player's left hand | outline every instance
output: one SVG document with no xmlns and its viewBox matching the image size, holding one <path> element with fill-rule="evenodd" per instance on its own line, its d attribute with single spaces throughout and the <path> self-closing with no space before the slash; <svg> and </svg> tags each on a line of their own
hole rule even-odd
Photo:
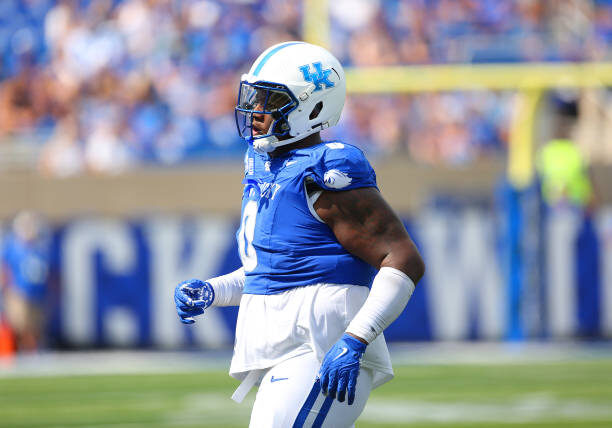
<svg viewBox="0 0 612 428">
<path fill-rule="evenodd" d="M 323 393 L 337 399 L 342 403 L 345 399 L 347 391 L 348 393 L 348 404 L 352 405 L 355 398 L 356 385 L 360 367 L 360 360 L 366 349 L 366 344 L 351 336 L 345 333 L 332 347 L 325 356 L 319 372 L 319 376 Z"/>
<path fill-rule="evenodd" d="M 193 317 L 203 314 L 205 309 L 209 307 L 214 300 L 214 291 L 210 283 L 195 279 L 180 282 L 175 288 L 174 297 L 175 304 L 180 321 L 185 324 L 193 324 L 195 321 Z"/>
</svg>

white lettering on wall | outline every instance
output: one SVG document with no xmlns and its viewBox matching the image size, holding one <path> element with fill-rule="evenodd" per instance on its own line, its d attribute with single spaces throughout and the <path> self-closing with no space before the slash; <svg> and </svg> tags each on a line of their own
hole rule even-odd
<svg viewBox="0 0 612 428">
<path fill-rule="evenodd" d="M 434 339 L 457 340 L 466 338 L 469 332 L 471 311 L 477 314 L 479 337 L 490 339 L 502 338 L 505 332 L 507 307 L 505 287 L 500 275 L 499 260 L 496 255 L 494 242 L 495 229 L 491 214 L 480 210 L 467 209 L 460 212 L 454 211 L 428 210 L 424 211 L 418 223 L 427 269 L 429 300 L 429 313 L 431 314 Z"/>
<path fill-rule="evenodd" d="M 577 293 L 575 281 L 575 259 L 576 237 L 581 220 L 580 214 L 571 209 L 561 207 L 551 209 L 546 224 L 546 240 L 547 290 L 548 324 L 550 336 L 559 337 L 566 337 L 572 335 L 576 330 L 576 307 Z"/>
<path fill-rule="evenodd" d="M 600 283 L 601 289 L 600 302 L 601 326 L 602 332 L 605 336 L 612 337 L 612 207 L 606 207 L 600 211 L 597 217 L 597 226 L 600 248 L 600 264 L 601 274 Z"/>
<path fill-rule="evenodd" d="M 94 255 L 96 251 L 101 252 L 105 266 L 110 272 L 122 274 L 134 268 L 135 258 L 135 251 L 129 230 L 124 222 L 106 219 L 88 219 L 71 222 L 66 231 L 62 249 L 62 324 L 64 335 L 69 342 L 80 345 L 92 343 L 95 337 L 96 304 L 95 300 L 96 288 L 96 275 L 94 269 Z"/>
<path fill-rule="evenodd" d="M 174 347 L 185 342 L 185 326 L 178 321 L 173 298 L 174 287 L 181 281 L 193 278 L 207 279 L 215 274 L 234 236 L 233 223 L 225 219 L 214 217 L 202 217 L 196 221 L 193 239 L 193 249 L 188 260 L 181 259 L 181 252 L 184 242 L 181 231 L 183 224 L 178 217 L 156 217 L 147 221 L 147 232 L 151 255 L 151 276 L 152 286 L 151 293 L 152 339 L 153 343 L 167 347 Z M 203 316 L 197 318 L 196 324 L 188 327 L 193 329 L 197 342 L 208 347 L 221 347 L 231 344 L 232 333 L 215 308 L 209 308 Z"/>
</svg>

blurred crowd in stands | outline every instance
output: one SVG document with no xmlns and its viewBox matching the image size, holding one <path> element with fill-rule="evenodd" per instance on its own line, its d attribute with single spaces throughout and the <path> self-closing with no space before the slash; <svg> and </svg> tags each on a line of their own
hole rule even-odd
<svg viewBox="0 0 612 428">
<path fill-rule="evenodd" d="M 391 0 L 378 1 L 364 0 L 336 0 L 330 2 L 333 34 L 333 51 L 345 65 L 366 66 L 410 64 L 545 61 L 578 61 L 601 60 L 610 55 L 609 45 L 612 40 L 612 0 L 588 0 Z"/>
<path fill-rule="evenodd" d="M 136 165 L 170 165 L 242 154 L 244 147 L 236 135 L 233 112 L 239 77 L 263 49 L 281 41 L 301 39 L 302 2 L 279 0 L 1 0 L 0 5 L 0 141 L 17 139 L 40 148 L 39 166 L 44 173 L 63 177 L 83 172 L 116 173 Z M 330 2 L 332 50 L 346 66 L 448 63 L 609 60 L 612 37 L 612 1 L 590 0 L 335 0 Z M 422 162 L 464 163 L 480 157 L 504 153 L 511 111 L 512 93 L 485 92 L 432 94 L 413 96 L 350 96 L 341 124 L 327 136 L 341 138 L 382 155 L 402 151 Z"/>
</svg>

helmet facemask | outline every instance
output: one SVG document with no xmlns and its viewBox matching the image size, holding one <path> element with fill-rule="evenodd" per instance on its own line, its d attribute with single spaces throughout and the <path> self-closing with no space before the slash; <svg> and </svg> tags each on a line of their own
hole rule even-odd
<svg viewBox="0 0 612 428">
<path fill-rule="evenodd" d="M 237 105 L 235 109 L 236 123 L 240 137 L 254 145 L 257 150 L 258 146 L 263 151 L 271 151 L 267 149 L 271 144 L 290 137 L 290 128 L 288 116 L 298 105 L 298 101 L 286 86 L 274 83 L 266 82 L 250 83 L 243 80 L 240 85 Z"/>
</svg>

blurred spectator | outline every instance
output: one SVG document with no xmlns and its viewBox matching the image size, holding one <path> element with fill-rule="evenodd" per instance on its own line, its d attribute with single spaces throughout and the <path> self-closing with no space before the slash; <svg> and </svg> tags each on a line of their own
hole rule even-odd
<svg viewBox="0 0 612 428">
<path fill-rule="evenodd" d="M 31 212 L 21 212 L 15 217 L 10 231 L 5 238 L 2 253 L 3 272 L 2 285 L 4 309 L 7 321 L 15 336 L 18 350 L 25 351 L 34 351 L 42 345 L 42 336 L 45 324 L 45 305 L 47 294 L 49 271 L 49 238 L 45 227 L 40 217 Z"/>
<path fill-rule="evenodd" d="M 68 176 L 84 172 L 117 173 L 138 164 L 172 164 L 221 156 L 239 156 L 245 148 L 235 132 L 233 114 L 238 79 L 259 52 L 274 43 L 301 38 L 302 3 L 277 0 L 87 0 L 1 0 L 0 5 L 0 140 L 22 135 L 33 144 L 42 141 L 40 166 L 46 174 Z M 330 3 L 332 50 L 346 66 L 387 66 L 409 64 L 541 61 L 609 60 L 612 35 L 612 2 L 600 0 L 527 0 L 502 2 L 493 0 L 337 0 Z M 420 161 L 462 163 L 484 156 L 504 154 L 511 95 L 481 92 L 410 96 L 353 97 L 344 115 L 345 127 L 337 134 L 380 154 L 404 150 Z M 449 115 L 435 109 L 450 109 Z"/>
<path fill-rule="evenodd" d="M 557 113 L 557 119 L 554 128 L 553 138 L 540 147 L 537 153 L 537 170 L 540 178 L 542 195 L 545 202 L 551 207 L 567 205 L 593 213 L 595 206 L 595 197 L 589 162 L 580 148 L 573 140 L 576 131 L 578 111 L 576 100 L 562 93 L 551 93 L 552 104 Z"/>
<path fill-rule="evenodd" d="M 42 151 L 40 161 L 40 167 L 42 172 L 46 174 L 61 177 L 70 176 L 82 172 L 84 167 L 82 149 L 79 142 L 78 125 L 75 116 L 71 115 L 60 119 L 51 136 Z"/>
<path fill-rule="evenodd" d="M 590 203 L 592 195 L 592 188 L 588 171 L 588 166 L 579 149 L 571 140 L 563 139 L 555 139 L 546 143 L 539 152 L 539 172 L 541 176 L 543 198 L 549 205 L 555 205 L 566 201 L 578 207 L 585 207 Z"/>
</svg>

